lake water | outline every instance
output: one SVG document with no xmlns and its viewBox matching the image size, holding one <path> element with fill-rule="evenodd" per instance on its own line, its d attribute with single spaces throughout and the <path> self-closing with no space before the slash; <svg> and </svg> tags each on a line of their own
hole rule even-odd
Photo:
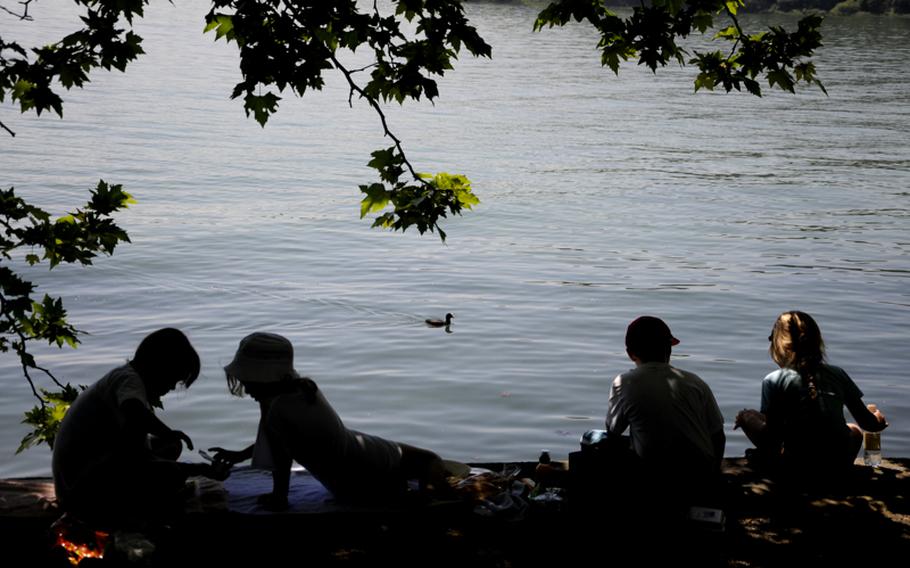
<svg viewBox="0 0 910 568">
<path fill-rule="evenodd" d="M 222 371 L 242 336 L 259 329 L 279 332 L 294 341 L 298 371 L 314 377 L 349 426 L 429 448 L 461 461 L 533 459 L 546 447 L 558 458 L 577 448 L 581 432 L 602 426 L 611 378 L 631 366 L 622 347 L 625 327 L 637 314 L 662 315 L 682 342 L 674 351 L 675 363 L 702 376 L 712 386 L 727 422 L 727 456 L 742 455 L 749 443 L 731 424 L 738 409 L 759 405 L 761 378 L 775 367 L 767 354 L 767 335 L 778 312 L 798 308 L 817 316 L 828 345 L 830 361 L 845 368 L 892 422 L 883 437 L 883 454 L 910 456 L 910 326 L 910 18 L 827 18 L 817 65 L 830 97 L 814 89 L 764 96 L 692 92 L 693 69 L 668 68 L 654 75 L 630 63 L 617 76 L 600 67 L 594 32 L 583 25 L 532 34 L 534 7 L 471 2 L 468 15 L 493 48 L 493 60 L 462 59 L 441 84 L 439 101 L 389 108 L 389 120 L 419 171 L 465 172 L 482 200 L 476 211 L 445 223 L 447 244 L 430 235 L 379 232 L 360 219 L 358 184 L 374 181 L 368 152 L 388 145 L 375 115 L 361 102 L 351 109 L 340 77 L 330 77 L 326 90 L 296 100 L 288 92 L 277 115 L 263 130 L 228 96 L 238 77 L 235 48 L 201 33 L 206 2 L 155 2 L 139 26 L 147 53 L 125 73 L 97 73 L 86 89 L 65 95 L 65 117 L 20 115 L 8 102 L 0 108 L 0 119 L 19 134 L 0 140 L 0 184 L 59 214 L 83 203 L 99 178 L 124 185 L 139 202 L 117 218 L 134 240 L 92 266 L 25 270 L 49 293 L 64 296 L 73 323 L 86 332 L 78 350 L 40 349 L 41 361 L 69 383 L 89 384 L 129 357 L 143 336 L 161 326 L 178 326 L 188 334 L 204 360 L 201 378 L 191 389 L 166 396 L 163 420 L 191 435 L 198 446 L 242 447 L 253 439 L 259 410 L 252 401 L 229 397 Z M 0 357 L 0 476 L 49 475 L 50 454 L 44 446 L 13 456 L 22 435 L 21 413 L 35 403 L 12 356 Z M 32 24 L 0 16 L 3 39 L 51 41 L 74 25 L 59 3 L 37 3 Z M 795 24 L 796 16 L 770 15 L 744 18 L 750 28 Z M 452 332 L 424 327 L 424 318 L 456 314 Z"/>
</svg>

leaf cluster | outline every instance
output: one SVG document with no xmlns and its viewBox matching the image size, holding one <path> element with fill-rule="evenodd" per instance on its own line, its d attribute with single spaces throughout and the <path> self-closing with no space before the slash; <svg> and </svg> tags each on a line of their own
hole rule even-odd
<svg viewBox="0 0 910 568">
<path fill-rule="evenodd" d="M 24 260 L 32 266 L 46 260 L 52 269 L 62 262 L 89 265 L 98 253 L 112 254 L 118 242 L 130 242 L 127 233 L 113 222 L 111 215 L 134 201 L 119 185 L 109 185 L 101 179 L 86 205 L 66 215 L 54 219 L 44 210 L 26 202 L 15 194 L 14 188 L 0 191 L 0 257 L 6 261 L 12 260 L 14 251 L 25 249 Z M 31 298 L 36 285 L 21 277 L 8 266 L 0 264 L 0 351 L 6 351 L 12 347 L 23 359 L 22 364 L 34 368 L 34 360 L 25 351 L 25 341 L 42 340 L 61 346 L 65 343 L 73 346 L 77 344 L 76 331 L 66 321 L 66 313 L 59 298 L 55 299 L 45 295 L 40 303 Z"/>
<path fill-rule="evenodd" d="M 78 345 L 78 330 L 69 323 L 62 299 L 45 295 L 39 300 L 33 297 L 36 286 L 16 273 L 9 265 L 14 253 L 22 251 L 21 259 L 33 266 L 46 260 L 50 269 L 62 263 L 89 265 L 98 254 L 111 254 L 120 242 L 129 242 L 128 234 L 113 221 L 113 214 L 134 202 L 120 185 L 110 185 L 101 180 L 91 192 L 91 199 L 83 207 L 57 218 L 17 196 L 13 187 L 0 191 L 0 352 L 13 351 L 18 356 L 23 373 L 40 405 L 27 412 L 24 422 L 35 428 L 23 440 L 18 452 L 41 442 L 52 444 L 60 420 L 77 393 L 70 385 L 62 385 L 50 371 L 38 366 L 27 345 L 36 340 L 60 347 Z M 80 19 L 82 27 L 51 44 L 27 49 L 4 33 L 0 34 L 0 103 L 8 100 L 19 106 L 21 112 L 34 111 L 38 116 L 48 109 L 63 117 L 63 101 L 58 89 L 82 88 L 89 80 L 89 73 L 96 69 L 125 71 L 128 64 L 143 53 L 140 37 L 124 27 L 123 23 L 131 25 L 134 17 L 142 17 L 148 0 L 73 0 L 85 9 Z M 62 390 L 58 392 L 37 389 L 31 373 L 34 369 L 43 372 Z M 20 19 L 29 21 L 28 2 L 24 2 Z M 14 136 L 14 132 L 0 121 L 0 126 Z"/>
<path fill-rule="evenodd" d="M 86 386 L 80 385 L 78 390 L 74 387 L 68 384 L 58 391 L 49 391 L 41 388 L 41 396 L 44 402 L 26 412 L 22 423 L 32 426 L 33 430 L 23 438 L 16 452 L 17 454 L 38 444 L 45 443 L 52 448 L 61 423 L 65 414 L 81 390 L 85 390 Z"/>
<path fill-rule="evenodd" d="M 361 219 L 368 214 L 381 212 L 391 205 L 393 210 L 381 213 L 373 222 L 373 226 L 402 231 L 414 225 L 421 234 L 427 231 L 436 232 L 445 241 L 446 233 L 435 220 L 447 217 L 447 213 L 460 214 L 463 209 L 471 209 L 480 201 L 472 192 L 470 182 L 465 176 L 458 174 L 439 173 L 435 175 L 418 174 L 418 182 L 401 181 L 400 177 L 404 172 L 404 156 L 394 146 L 372 152 L 373 159 L 367 164 L 378 171 L 382 182 L 359 186 L 365 196 L 361 202 Z"/>
<path fill-rule="evenodd" d="M 65 408 L 59 400 L 55 402 L 47 391 L 39 395 L 29 370 L 38 369 L 48 375 L 66 394 L 70 392 L 48 371 L 38 366 L 33 355 L 28 350 L 28 343 L 38 341 L 54 345 L 76 347 L 78 343 L 78 330 L 68 323 L 62 300 L 45 294 L 39 302 L 33 296 L 36 286 L 23 278 L 8 266 L 17 251 L 22 251 L 26 262 L 33 265 L 46 261 L 51 269 L 63 262 L 90 265 L 97 254 L 112 254 L 118 243 L 130 241 L 127 233 L 113 222 L 112 215 L 134 201 L 119 185 L 110 185 L 101 180 L 91 192 L 91 199 L 82 207 L 55 219 L 48 212 L 27 202 L 15 194 L 14 188 L 0 191 L 0 301 L 0 352 L 13 351 L 19 358 L 22 370 L 40 404 L 26 415 L 26 422 L 36 427 L 23 441 L 19 451 L 40 442 L 51 440 Z"/>
<path fill-rule="evenodd" d="M 206 31 L 238 45 L 242 80 L 233 87 L 232 98 L 243 98 L 245 111 L 263 126 L 277 110 L 282 92 L 288 89 L 300 97 L 309 89 L 322 89 L 325 71 L 338 70 L 349 82 L 351 99 L 356 93 L 379 114 L 385 134 L 396 143 L 391 148 L 374 151 L 369 166 L 379 171 L 381 182 L 359 186 L 366 195 L 361 204 L 361 216 L 381 211 L 389 204 L 393 209 L 376 218 L 372 226 L 401 230 L 414 226 L 419 232 L 436 231 L 444 241 L 445 235 L 438 222 L 449 214 L 459 214 L 466 205 L 478 203 L 465 176 L 449 176 L 464 180 L 457 191 L 443 174 L 430 178 L 418 175 L 406 157 L 400 141 L 390 130 L 380 103 L 394 101 L 400 104 L 406 100 L 435 99 L 439 93 L 436 80 L 450 70 L 462 48 L 476 56 L 490 56 L 491 48 L 468 22 L 460 0 L 394 0 L 394 13 L 382 14 L 375 3 L 371 10 L 363 11 L 356 1 L 317 2 L 216 0 L 206 18 Z M 339 50 L 353 51 L 368 49 L 371 63 L 363 69 L 349 70 L 339 59 Z M 356 73 L 371 69 L 367 79 L 361 83 L 355 80 Z"/>
<path fill-rule="evenodd" d="M 491 49 L 468 22 L 459 0 L 394 0 L 395 14 L 382 14 L 374 4 L 372 11 L 364 12 L 355 0 L 339 0 L 328 2 L 214 0 L 207 16 L 205 31 L 238 45 L 242 79 L 234 88 L 232 98 L 243 97 L 246 112 L 263 125 L 277 109 L 279 94 L 288 88 L 299 97 L 309 89 L 321 89 L 324 84 L 324 72 L 340 66 L 336 56 L 340 50 L 368 49 L 372 52 L 371 77 L 362 87 L 363 95 L 377 100 L 402 102 L 406 99 L 434 98 L 439 95 L 435 78 L 449 70 L 462 47 L 476 56 L 490 56 Z M 413 33 L 404 28 L 413 23 Z"/>
<path fill-rule="evenodd" d="M 601 35 L 598 45 L 602 64 L 618 74 L 620 63 L 635 58 L 653 71 L 673 61 L 684 67 L 688 62 L 700 70 L 694 82 L 696 91 L 703 89 L 713 90 L 719 84 L 727 91 L 745 89 L 754 95 L 762 96 L 760 78 L 766 79 L 770 88 L 776 87 L 793 93 L 796 83 L 816 84 L 824 93 L 825 89 L 817 77 L 814 64 L 808 59 L 821 44 L 821 16 L 813 14 L 800 19 L 796 32 L 788 32 L 778 25 L 758 34 L 748 34 L 742 28 L 737 18 L 738 8 L 744 5 L 742 0 L 655 0 L 648 4 L 635 7 L 631 16 L 625 20 L 608 10 L 601 0 L 561 0 L 550 4 L 538 15 L 534 29 L 565 25 L 572 20 L 589 22 Z M 729 41 L 732 45 L 727 53 L 717 50 L 705 53 L 694 52 L 692 58 L 679 42 L 694 32 L 705 33 L 714 26 L 717 17 L 724 17 L 732 22 L 714 35 L 712 39 Z"/>
<path fill-rule="evenodd" d="M 8 97 L 19 106 L 22 112 L 33 110 L 39 115 L 46 110 L 52 110 L 62 117 L 62 99 L 56 90 L 58 83 L 67 89 L 84 86 L 89 80 L 89 73 L 96 68 L 125 70 L 128 63 L 142 54 L 141 37 L 119 26 L 123 20 L 131 24 L 135 16 L 142 17 L 147 0 L 73 0 L 86 9 L 81 19 L 83 27 L 52 44 L 28 49 L 0 34 L 0 104 Z"/>
</svg>

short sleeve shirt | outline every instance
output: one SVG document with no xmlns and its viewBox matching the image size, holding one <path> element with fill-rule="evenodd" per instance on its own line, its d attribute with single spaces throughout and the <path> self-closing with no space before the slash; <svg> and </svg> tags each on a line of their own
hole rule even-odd
<svg viewBox="0 0 910 568">
<path fill-rule="evenodd" d="M 775 440 L 783 445 L 784 452 L 792 457 L 805 457 L 809 459 L 819 459 L 832 452 L 839 456 L 841 450 L 849 445 L 849 432 L 844 414 L 844 406 L 861 401 L 863 393 L 842 368 L 824 364 L 819 367 L 816 376 L 816 388 L 817 396 L 814 400 L 810 397 L 808 382 L 795 369 L 781 368 L 767 375 L 762 382 L 762 396 L 761 411 L 766 415 L 769 429 Z"/>
<path fill-rule="evenodd" d="M 612 383 L 607 416 L 607 430 L 620 435 L 629 429 L 634 450 L 641 458 L 651 461 L 671 462 L 683 460 L 697 462 L 709 467 L 723 456 L 715 456 L 714 436 L 723 429 L 723 418 L 713 394 L 708 385 L 695 374 L 675 368 L 667 363 L 648 362 L 616 377 Z"/>
<path fill-rule="evenodd" d="M 65 415 L 54 443 L 52 467 L 58 496 L 63 498 L 79 482 L 89 469 L 125 450 L 125 431 L 126 419 L 121 409 L 123 402 L 132 399 L 140 401 L 146 408 L 150 407 L 144 383 L 134 369 L 128 364 L 114 369 L 79 395 Z"/>
</svg>

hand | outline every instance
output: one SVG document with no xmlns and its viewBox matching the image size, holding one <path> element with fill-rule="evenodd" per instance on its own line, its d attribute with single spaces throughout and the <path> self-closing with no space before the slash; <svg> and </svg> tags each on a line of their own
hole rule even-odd
<svg viewBox="0 0 910 568">
<path fill-rule="evenodd" d="M 172 430 L 172 433 L 175 439 L 182 441 L 186 445 L 189 450 L 193 450 L 194 448 L 192 441 L 188 435 L 181 431 L 177 430 Z"/>
<path fill-rule="evenodd" d="M 233 465 L 245 460 L 244 452 L 228 450 L 220 447 L 212 447 L 207 449 L 210 452 L 214 452 L 213 459 L 213 463 L 221 462 Z"/>
<path fill-rule="evenodd" d="M 200 464 L 203 468 L 201 474 L 209 478 L 219 481 L 223 481 L 229 477 L 231 470 L 231 465 L 226 462 L 219 462 L 217 461 L 210 464 Z"/>
<path fill-rule="evenodd" d="M 875 417 L 880 424 L 884 424 L 886 428 L 888 425 L 887 421 L 882 413 L 875 404 L 868 404 L 867 408 Z"/>
<path fill-rule="evenodd" d="M 289 506 L 288 500 L 286 495 L 280 495 L 272 493 L 260 495 L 257 499 L 257 503 L 265 509 L 274 512 L 279 512 L 287 510 Z"/>
</svg>

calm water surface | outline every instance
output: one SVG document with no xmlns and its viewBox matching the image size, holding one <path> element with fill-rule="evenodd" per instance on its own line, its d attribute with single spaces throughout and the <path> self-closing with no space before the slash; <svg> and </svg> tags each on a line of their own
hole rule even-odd
<svg viewBox="0 0 910 568">
<path fill-rule="evenodd" d="M 420 171 L 466 172 L 483 202 L 475 212 L 447 223 L 448 244 L 428 235 L 379 233 L 359 218 L 357 184 L 374 181 L 368 152 L 386 145 L 376 118 L 362 103 L 348 109 L 346 88 L 335 76 L 324 91 L 298 100 L 287 94 L 278 115 L 262 130 L 228 95 L 237 78 L 235 49 L 201 34 L 205 2 L 154 3 L 140 29 L 147 54 L 126 73 L 96 74 L 86 90 L 66 94 L 65 119 L 22 115 L 6 102 L 0 116 L 19 136 L 0 140 L 0 183 L 59 214 L 82 203 L 99 178 L 124 185 L 139 202 L 118 219 L 134 240 L 94 266 L 27 270 L 47 293 L 63 295 L 74 323 L 87 333 L 79 350 L 41 350 L 41 361 L 73 384 L 89 384 L 130 355 L 142 337 L 159 326 L 176 325 L 187 332 L 203 358 L 202 376 L 192 389 L 167 396 L 164 421 L 190 434 L 198 446 L 240 447 L 253 439 L 258 411 L 254 402 L 229 397 L 222 372 L 241 337 L 257 329 L 281 333 L 294 340 L 298 370 L 315 378 L 351 427 L 435 449 L 448 457 L 467 461 L 533 459 L 542 447 L 559 457 L 576 448 L 582 431 L 602 426 L 611 377 L 631 366 L 622 348 L 625 325 L 642 312 L 663 316 L 681 340 L 673 359 L 711 384 L 728 422 L 727 455 L 742 455 L 748 441 L 731 427 L 737 410 L 759 404 L 759 380 L 774 367 L 766 352 L 769 328 L 778 312 L 798 307 L 818 317 L 832 361 L 844 367 L 892 422 L 883 440 L 885 454 L 910 456 L 910 382 L 907 378 L 910 291 L 910 18 L 827 18 L 818 66 L 830 96 L 808 89 L 792 95 L 692 94 L 693 69 L 668 68 L 657 75 L 629 64 L 618 78 L 599 66 L 594 33 L 581 26 L 532 34 L 533 8 L 471 2 L 468 15 L 494 48 L 493 61 L 463 59 L 442 84 L 437 105 L 413 104 L 389 109 L 390 121 Z M 11 356 L 0 357 L 0 476 L 48 475 L 50 453 L 43 447 L 12 455 L 25 429 L 21 412 L 35 403 Z M 38 3 L 30 25 L 0 19 L 22 41 L 52 41 L 74 24 L 58 3 Z M 452 334 L 423 326 L 423 319 L 455 313 Z M 748 17 L 752 29 L 796 22 L 792 16 Z"/>
</svg>

